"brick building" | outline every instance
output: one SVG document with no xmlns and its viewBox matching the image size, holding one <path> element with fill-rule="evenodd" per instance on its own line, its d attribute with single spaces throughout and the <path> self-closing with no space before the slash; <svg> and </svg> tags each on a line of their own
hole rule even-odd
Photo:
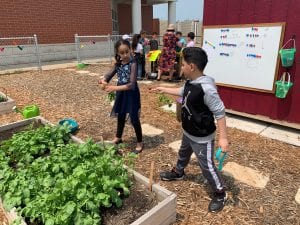
<svg viewBox="0 0 300 225">
<path fill-rule="evenodd" d="M 111 34 L 136 33 L 143 29 L 152 33 L 153 4 L 169 3 L 169 20 L 175 22 L 176 14 L 176 0 L 83 0 L 53 0 L 49 1 L 37 0 L 21 0 L 17 1 L 5 0 L 1 0 L 0 26 L 0 37 L 31 36 L 36 33 L 41 44 L 56 43 L 69 43 L 74 42 L 74 34 L 85 35 L 104 35 Z"/>
</svg>

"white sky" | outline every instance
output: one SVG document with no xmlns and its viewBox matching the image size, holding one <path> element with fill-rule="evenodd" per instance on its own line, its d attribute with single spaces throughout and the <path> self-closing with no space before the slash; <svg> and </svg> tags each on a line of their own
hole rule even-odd
<svg viewBox="0 0 300 225">
<path fill-rule="evenodd" d="M 205 0 L 177 0 L 176 7 L 176 20 L 181 20 L 179 21 L 186 20 L 190 20 L 197 19 L 201 21 L 202 21 L 203 15 L 203 1 Z M 168 18 L 168 5 L 166 4 L 161 4 L 157 5 L 154 5 L 153 10 L 153 18 L 157 18 L 165 20 L 169 19 Z"/>
</svg>

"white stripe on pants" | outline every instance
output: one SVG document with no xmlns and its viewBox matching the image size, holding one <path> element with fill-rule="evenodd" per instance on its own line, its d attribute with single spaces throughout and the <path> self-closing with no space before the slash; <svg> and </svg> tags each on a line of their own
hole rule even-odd
<svg viewBox="0 0 300 225">
<path fill-rule="evenodd" d="M 209 141 L 205 143 L 197 143 L 188 138 L 187 136 L 183 135 L 182 142 L 178 155 L 178 159 L 176 167 L 176 172 L 182 173 L 184 169 L 187 165 L 193 152 L 196 154 L 200 168 L 201 168 L 203 176 L 207 179 L 213 191 L 218 192 L 222 191 L 224 188 L 216 167 L 213 160 L 214 152 L 214 140 Z"/>
</svg>

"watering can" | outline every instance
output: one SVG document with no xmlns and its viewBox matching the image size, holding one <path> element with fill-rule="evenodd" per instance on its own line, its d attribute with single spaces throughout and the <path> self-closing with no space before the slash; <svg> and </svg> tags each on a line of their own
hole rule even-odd
<svg viewBox="0 0 300 225">
<path fill-rule="evenodd" d="M 74 133 L 78 130 L 79 126 L 76 120 L 70 118 L 66 118 L 64 119 L 63 119 L 58 122 L 60 126 L 61 125 L 65 125 L 64 124 L 68 125 L 70 129 L 70 133 Z"/>
<path fill-rule="evenodd" d="M 218 169 L 220 172 L 223 168 L 223 164 L 226 157 L 227 157 L 227 153 L 222 151 L 222 149 L 220 148 L 218 148 L 215 154 L 215 157 L 218 162 Z"/>
<path fill-rule="evenodd" d="M 15 105 L 13 108 L 13 110 L 22 114 L 24 119 L 26 119 L 38 116 L 39 115 L 40 115 L 39 107 L 36 105 L 28 105 L 23 108 L 23 110 L 18 109 Z"/>
</svg>

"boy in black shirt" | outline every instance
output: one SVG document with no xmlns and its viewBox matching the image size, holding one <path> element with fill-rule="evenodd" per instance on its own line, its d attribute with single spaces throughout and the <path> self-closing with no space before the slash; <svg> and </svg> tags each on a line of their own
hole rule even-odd
<svg viewBox="0 0 300 225">
<path fill-rule="evenodd" d="M 216 127 L 214 121 L 216 118 L 219 131 L 219 145 L 224 153 L 228 151 L 228 144 L 226 128 L 225 111 L 224 105 L 218 94 L 214 79 L 203 74 L 204 69 L 208 61 L 206 52 L 200 48 L 196 47 L 183 48 L 183 58 L 182 67 L 183 73 L 187 80 L 184 87 L 178 88 L 157 87 L 151 90 L 176 95 L 183 97 L 181 115 L 183 131 L 183 136 L 181 146 L 178 155 L 177 165 L 170 171 L 165 171 L 160 174 L 161 179 L 166 181 L 179 180 L 184 177 L 184 169 L 187 165 L 193 152 L 196 154 L 203 175 L 207 180 L 214 192 L 214 196 L 209 205 L 209 212 L 217 212 L 222 210 L 227 199 L 227 195 L 223 184 L 221 180 L 213 160 L 214 152 L 215 131 Z"/>
</svg>

